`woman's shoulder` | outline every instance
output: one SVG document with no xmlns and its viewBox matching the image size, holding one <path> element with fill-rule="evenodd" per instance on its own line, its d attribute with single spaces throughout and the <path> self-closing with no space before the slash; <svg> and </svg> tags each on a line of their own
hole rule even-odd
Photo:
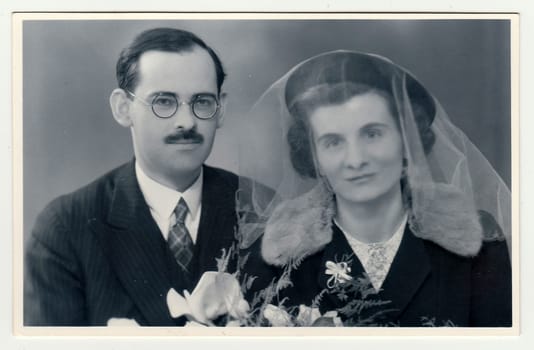
<svg viewBox="0 0 534 350">
<path fill-rule="evenodd" d="M 266 262 L 273 265 L 282 266 L 296 260 L 300 260 L 323 249 L 332 240 L 332 220 L 334 213 L 333 203 L 331 194 L 322 186 L 317 186 L 310 191 L 296 198 L 281 202 L 273 211 L 267 222 L 262 240 L 262 246 L 261 253 Z"/>
<path fill-rule="evenodd" d="M 503 242 L 506 240 L 503 232 L 501 228 L 493 216 L 489 212 L 482 210 L 478 210 L 479 220 L 482 227 L 483 237 L 483 242 Z"/>
<path fill-rule="evenodd" d="M 510 261 L 508 243 L 502 230 L 497 222 L 491 214 L 483 210 L 478 210 L 478 217 L 482 234 L 477 238 L 479 247 L 474 254 L 463 254 L 463 252 L 453 249 L 454 245 L 443 245 L 431 240 L 423 239 L 429 253 L 442 256 L 450 256 L 451 259 L 462 259 L 477 264 L 492 264 L 491 261 L 500 261 L 504 259 Z"/>
</svg>

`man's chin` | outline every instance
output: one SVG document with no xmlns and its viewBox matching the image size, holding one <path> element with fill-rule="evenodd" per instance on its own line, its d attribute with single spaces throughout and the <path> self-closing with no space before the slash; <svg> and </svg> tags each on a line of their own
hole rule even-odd
<svg viewBox="0 0 534 350">
<path fill-rule="evenodd" d="M 201 168 L 207 157 L 202 156 L 201 154 L 186 151 L 181 154 L 176 155 L 172 160 L 172 163 L 168 164 L 168 173 L 173 174 L 179 176 L 189 175 L 193 173 L 199 172 Z"/>
</svg>

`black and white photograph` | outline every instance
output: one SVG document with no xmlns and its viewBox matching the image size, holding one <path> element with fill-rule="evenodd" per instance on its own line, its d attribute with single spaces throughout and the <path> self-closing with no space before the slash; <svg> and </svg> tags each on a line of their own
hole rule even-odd
<svg viewBox="0 0 534 350">
<path fill-rule="evenodd" d="M 517 15 L 500 13 L 435 16 L 428 14 L 371 15 L 345 14 L 201 14 L 131 15 L 19 13 L 14 19 L 15 83 L 14 133 L 15 171 L 15 258 L 14 325 L 21 335 L 141 334 L 207 334 L 314 335 L 313 326 L 328 334 L 346 335 L 406 329 L 413 335 L 439 334 L 518 335 L 520 324 L 517 194 L 518 166 L 513 150 L 518 146 L 517 81 Z"/>
</svg>

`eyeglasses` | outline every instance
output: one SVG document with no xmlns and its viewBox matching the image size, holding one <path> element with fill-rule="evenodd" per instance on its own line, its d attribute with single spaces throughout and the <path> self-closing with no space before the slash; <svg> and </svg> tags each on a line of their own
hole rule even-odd
<svg viewBox="0 0 534 350">
<path fill-rule="evenodd" d="M 151 106 L 153 113 L 160 118 L 171 118 L 176 112 L 181 104 L 185 104 L 189 105 L 193 114 L 198 118 L 203 120 L 210 119 L 216 114 L 220 106 L 216 97 L 211 94 L 196 94 L 189 102 L 179 101 L 174 94 L 162 93 L 154 96 L 151 103 L 149 103 L 128 90 L 124 90 L 129 94 L 147 106 Z"/>
</svg>

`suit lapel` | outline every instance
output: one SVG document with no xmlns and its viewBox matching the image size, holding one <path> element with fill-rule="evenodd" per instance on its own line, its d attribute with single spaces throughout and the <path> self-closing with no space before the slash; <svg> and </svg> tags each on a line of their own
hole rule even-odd
<svg viewBox="0 0 534 350">
<path fill-rule="evenodd" d="M 197 242 L 195 246 L 194 274 L 195 278 L 195 284 L 203 272 L 216 270 L 216 259 L 221 256 L 224 247 L 227 251 L 235 240 L 234 230 L 236 222 L 235 205 L 235 192 L 237 189 L 237 183 L 233 184 L 225 180 L 217 170 L 204 165 L 204 179 L 202 193 L 202 209 Z"/>
<path fill-rule="evenodd" d="M 166 244 L 158 228 L 151 215 L 140 190 L 135 175 L 134 165 L 132 161 L 128 166 L 122 169 L 117 176 L 116 184 L 112 194 L 112 200 L 107 223 L 95 221 L 91 223 L 94 232 L 97 236 L 115 272 L 127 292 L 138 307 L 150 325 L 157 326 L 174 325 L 174 321 L 170 315 L 166 303 L 166 294 L 171 287 L 166 260 Z"/>
</svg>

